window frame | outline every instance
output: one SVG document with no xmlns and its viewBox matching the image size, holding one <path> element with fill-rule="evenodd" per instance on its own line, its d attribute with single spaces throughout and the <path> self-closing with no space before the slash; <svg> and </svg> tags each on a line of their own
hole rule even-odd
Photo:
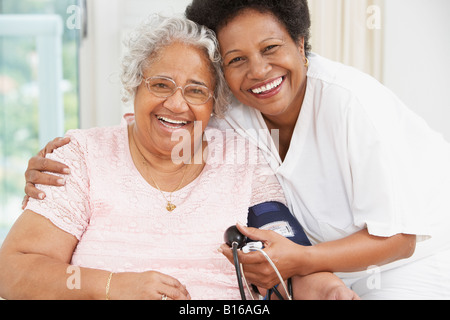
<svg viewBox="0 0 450 320">
<path fill-rule="evenodd" d="M 38 74 L 39 92 L 39 138 L 40 146 L 43 147 L 50 141 L 56 137 L 64 135 L 64 114 L 63 95 L 60 86 L 63 79 L 62 64 L 62 49 L 63 23 L 61 17 L 57 15 L 22 15 L 6 14 L 0 16 L 0 36 L 17 37 L 36 37 L 37 51 L 39 59 L 39 70 Z"/>
</svg>

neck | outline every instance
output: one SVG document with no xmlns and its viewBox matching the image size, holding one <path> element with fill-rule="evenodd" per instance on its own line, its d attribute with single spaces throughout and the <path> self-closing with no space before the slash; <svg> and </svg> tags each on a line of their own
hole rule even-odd
<svg viewBox="0 0 450 320">
<path fill-rule="evenodd" d="M 136 137 L 131 126 L 129 128 L 129 141 L 132 158 L 136 167 L 146 181 L 152 186 L 167 192 L 173 192 L 177 188 L 179 189 L 185 186 L 194 180 L 202 172 L 204 165 L 204 161 L 199 164 L 192 164 L 186 161 L 174 161 L 171 156 L 156 153 L 149 150 L 142 144 L 139 141 Z M 199 151 L 203 151 L 201 147 Z"/>
<path fill-rule="evenodd" d="M 154 152 L 148 149 L 142 144 L 139 141 L 132 132 L 130 135 L 130 146 L 134 161 L 142 164 L 149 167 L 154 171 L 161 173 L 168 174 L 173 174 L 182 170 L 187 165 L 181 161 L 181 163 L 173 161 L 172 156 L 170 155 L 166 155 Z"/>
<path fill-rule="evenodd" d="M 280 114 L 276 115 L 270 115 L 262 114 L 263 118 L 267 126 L 270 131 L 275 130 L 279 130 L 279 154 L 282 160 L 284 161 L 290 146 L 292 136 L 299 118 L 303 103 L 306 92 L 306 80 L 304 85 L 301 89 L 297 97 L 291 104 L 291 105 Z"/>
<path fill-rule="evenodd" d="M 277 148 L 278 148 L 278 152 L 283 162 L 288 152 L 293 134 L 295 127 L 296 122 L 294 123 L 290 123 L 280 124 L 280 122 L 274 121 L 269 117 L 262 115 L 265 121 L 270 132 L 273 132 L 273 130 L 278 130 L 278 139 L 279 137 Z"/>
<path fill-rule="evenodd" d="M 270 115 L 262 114 L 264 120 L 266 124 L 270 130 L 278 130 L 286 132 L 293 132 L 297 122 L 300 112 L 300 108 L 294 112 L 286 112 L 281 115 L 276 115 L 274 116 Z"/>
</svg>

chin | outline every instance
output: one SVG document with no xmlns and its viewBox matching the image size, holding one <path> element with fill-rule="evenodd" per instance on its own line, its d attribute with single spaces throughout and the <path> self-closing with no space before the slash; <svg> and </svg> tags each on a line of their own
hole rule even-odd
<svg viewBox="0 0 450 320">
<path fill-rule="evenodd" d="M 252 107 L 254 108 L 262 113 L 263 115 L 268 116 L 274 117 L 278 116 L 282 116 L 287 110 L 288 109 L 283 106 L 285 105 L 280 106 L 276 104 L 272 103 L 274 104 L 266 105 L 262 105 L 260 104 L 256 107 Z"/>
</svg>

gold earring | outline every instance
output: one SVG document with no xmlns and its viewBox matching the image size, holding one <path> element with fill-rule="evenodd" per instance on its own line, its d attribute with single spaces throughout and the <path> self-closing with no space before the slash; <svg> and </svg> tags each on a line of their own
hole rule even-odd
<svg viewBox="0 0 450 320">
<path fill-rule="evenodd" d="M 307 68 L 309 67 L 309 60 L 306 56 L 305 59 L 306 61 L 304 66 Z"/>
</svg>

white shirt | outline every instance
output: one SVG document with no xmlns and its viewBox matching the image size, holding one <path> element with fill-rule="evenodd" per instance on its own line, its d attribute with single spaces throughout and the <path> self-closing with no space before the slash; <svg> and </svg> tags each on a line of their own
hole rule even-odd
<svg viewBox="0 0 450 320">
<path fill-rule="evenodd" d="M 229 125 L 258 145 L 283 186 L 291 209 L 314 244 L 340 239 L 366 228 L 373 236 L 388 237 L 401 233 L 417 235 L 418 242 L 434 237 L 438 238 L 441 245 L 450 244 L 450 189 L 450 144 L 445 141 L 442 136 L 431 130 L 423 120 L 412 112 L 390 91 L 374 79 L 352 68 L 331 61 L 311 53 L 305 99 L 292 138 L 290 148 L 284 161 L 280 158 L 273 140 L 266 137 L 261 133 L 268 129 L 259 111 L 234 102 L 225 122 L 220 121 L 212 125 L 223 127 Z M 430 246 L 421 250 L 430 253 Z"/>
</svg>

